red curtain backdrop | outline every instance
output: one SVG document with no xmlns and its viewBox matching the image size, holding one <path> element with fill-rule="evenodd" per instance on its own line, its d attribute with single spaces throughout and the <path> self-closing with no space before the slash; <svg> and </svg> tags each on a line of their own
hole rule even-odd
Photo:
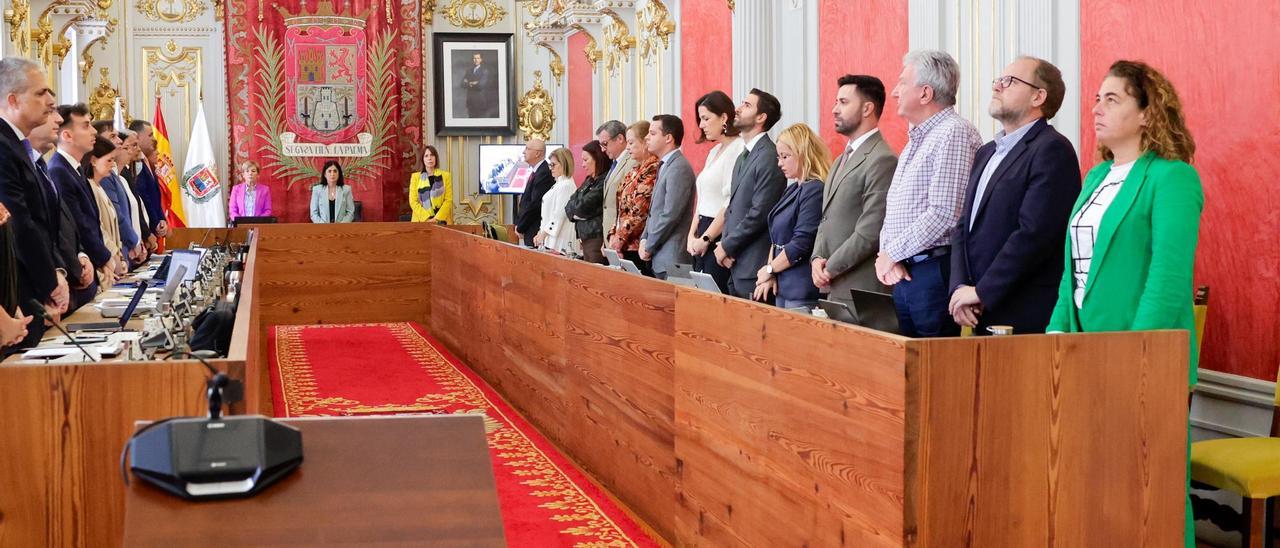
<svg viewBox="0 0 1280 548">
<path fill-rule="evenodd" d="M 882 80 L 886 88 L 886 95 L 891 93 L 902 67 L 901 61 L 908 49 L 908 4 L 899 0 L 867 0 L 860 2 L 849 2 L 845 0 L 822 0 L 820 12 L 819 31 L 822 48 L 820 54 L 820 90 L 822 122 L 821 135 L 835 154 L 847 146 L 847 140 L 834 131 L 830 113 L 837 91 L 837 79 L 844 74 L 864 74 L 874 76 Z M 907 123 L 896 114 L 896 101 L 888 96 L 880 126 L 884 139 L 898 153 L 905 146 Z"/>
<path fill-rule="evenodd" d="M 355 85 L 364 87 L 365 127 L 361 130 L 374 136 L 370 156 L 338 159 L 356 200 L 362 202 L 364 221 L 395 221 L 405 204 L 406 182 L 422 143 L 423 70 L 421 58 L 424 37 L 418 0 L 344 0 L 331 2 L 306 1 L 307 14 L 329 7 L 340 14 L 365 21 L 365 51 L 357 52 L 366 64 L 366 79 Z M 284 71 L 292 56 L 285 42 L 285 17 L 303 12 L 301 0 L 272 1 L 230 0 L 226 3 L 226 63 L 233 165 L 252 159 L 261 166 L 261 182 L 271 188 L 274 213 L 283 222 L 309 222 L 310 188 L 320 179 L 319 170 L 327 157 L 290 157 L 282 154 L 279 133 L 289 130 L 285 105 L 289 92 Z"/>
<path fill-rule="evenodd" d="M 1210 286 L 1210 302 L 1200 367 L 1274 381 L 1280 359 L 1280 245 L 1280 200 L 1275 191 L 1280 170 L 1280 112 L 1273 98 L 1280 94 L 1280 67 L 1275 59 L 1280 43 L 1274 24 L 1280 20 L 1280 4 L 1274 0 L 1242 0 L 1225 4 L 1192 0 L 1083 0 L 1081 7 L 1082 55 L 1082 167 L 1086 170 L 1097 162 L 1091 110 L 1097 91 L 1111 63 L 1119 59 L 1139 59 L 1154 65 L 1171 79 L 1180 95 L 1197 147 L 1194 164 L 1201 177 L 1206 198 L 1197 253 L 1196 284 Z"/>
<path fill-rule="evenodd" d="M 732 14 L 725 2 L 711 1 L 686 1 L 681 3 L 679 29 L 681 45 L 681 94 L 680 115 L 685 125 L 685 138 L 682 147 L 684 153 L 696 172 L 701 170 L 714 143 L 696 144 L 699 133 L 697 113 L 693 103 L 705 93 L 715 90 L 723 91 L 737 104 L 742 99 L 733 96 Z"/>
</svg>

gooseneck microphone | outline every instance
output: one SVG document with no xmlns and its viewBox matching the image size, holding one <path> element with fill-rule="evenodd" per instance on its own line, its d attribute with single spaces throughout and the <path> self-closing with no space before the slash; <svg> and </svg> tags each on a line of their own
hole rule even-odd
<svg viewBox="0 0 1280 548">
<path fill-rule="evenodd" d="M 64 329 L 60 323 L 48 315 L 43 305 L 34 299 L 29 299 L 28 304 L 33 306 L 35 311 L 34 315 L 43 321 L 47 321 L 51 324 L 61 333 L 77 348 L 82 352 L 88 361 L 93 362 L 100 361 L 91 354 L 72 336 Z"/>
</svg>

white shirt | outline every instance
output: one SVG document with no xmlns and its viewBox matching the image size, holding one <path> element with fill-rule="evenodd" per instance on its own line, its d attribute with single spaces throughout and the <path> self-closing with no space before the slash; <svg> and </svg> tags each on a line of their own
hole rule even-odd
<svg viewBox="0 0 1280 548">
<path fill-rule="evenodd" d="M 59 154 L 70 163 L 73 168 L 78 171 L 81 165 L 79 160 L 73 157 L 68 153 L 59 147 L 55 150 Z"/>
<path fill-rule="evenodd" d="M 1098 231 L 1104 214 L 1120 190 L 1135 162 L 1129 162 L 1124 164 L 1113 165 L 1103 181 L 1092 194 L 1090 198 L 1071 219 L 1069 226 L 1074 284 L 1073 298 L 1077 309 L 1082 307 Z"/>
<path fill-rule="evenodd" d="M 855 151 L 872 136 L 880 132 L 877 127 L 860 136 L 849 143 L 845 151 L 845 154 L 849 154 Z"/>
<path fill-rule="evenodd" d="M 544 244 L 545 248 L 565 253 L 572 251 L 577 239 L 574 224 L 570 222 L 565 211 L 566 206 L 577 188 L 576 183 L 572 177 L 562 177 L 557 179 L 553 187 L 543 197 L 541 213 L 542 218 L 540 229 L 548 234 Z"/>
<path fill-rule="evenodd" d="M 745 149 L 750 152 L 754 147 L 757 142 L 768 133 L 763 131 L 745 143 Z"/>
<path fill-rule="evenodd" d="M 715 217 L 727 204 L 731 193 L 732 172 L 737 158 L 746 147 L 742 138 L 735 138 L 726 145 L 724 142 L 718 143 L 711 149 L 706 162 L 696 181 L 696 212 L 698 216 Z"/>
</svg>

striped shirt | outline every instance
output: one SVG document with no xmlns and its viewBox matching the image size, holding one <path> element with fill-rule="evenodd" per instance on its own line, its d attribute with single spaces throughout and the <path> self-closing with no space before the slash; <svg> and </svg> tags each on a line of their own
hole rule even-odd
<svg viewBox="0 0 1280 548">
<path fill-rule="evenodd" d="M 975 155 L 982 142 L 975 127 L 956 113 L 953 107 L 948 107 L 909 130 L 909 141 L 901 155 L 886 200 L 886 213 L 880 237 L 882 251 L 895 261 L 902 261 L 934 248 L 949 245 L 952 232 L 961 216 L 966 189 Z"/>
</svg>

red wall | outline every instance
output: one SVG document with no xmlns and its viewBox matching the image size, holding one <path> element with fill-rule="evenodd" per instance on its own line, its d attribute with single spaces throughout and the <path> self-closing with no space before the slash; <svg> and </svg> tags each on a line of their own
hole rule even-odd
<svg viewBox="0 0 1280 548">
<path fill-rule="evenodd" d="M 836 79 L 845 74 L 865 74 L 877 77 L 885 83 L 886 94 L 891 93 L 902 67 L 901 61 L 908 48 L 908 3 L 900 0 L 866 0 L 859 2 L 844 0 L 822 0 L 819 27 L 821 50 L 819 71 L 822 105 L 820 134 L 836 154 L 847 145 L 846 139 L 834 131 L 830 113 L 837 91 Z M 907 123 L 896 114 L 896 105 L 892 97 L 887 97 L 885 108 L 880 127 L 885 139 L 899 153 L 906 142 Z"/>
<path fill-rule="evenodd" d="M 681 40 L 681 85 L 682 91 L 680 115 L 685 124 L 685 137 L 681 148 L 696 172 L 701 170 L 706 157 L 714 143 L 695 144 L 699 133 L 696 109 L 692 104 L 708 91 L 719 90 L 731 96 L 733 83 L 732 72 L 732 15 L 725 2 L 698 0 L 681 2 L 681 7 L 678 32 Z M 732 97 L 736 104 L 741 98 Z"/>
<path fill-rule="evenodd" d="M 1239 0 L 1223 4 L 1198 0 L 1083 0 L 1081 4 L 1082 58 L 1082 164 L 1086 170 L 1096 162 L 1091 113 L 1093 99 L 1110 63 L 1121 58 L 1147 61 L 1169 77 L 1179 92 L 1197 148 L 1194 164 L 1202 178 L 1205 196 L 1196 267 L 1196 285 L 1210 285 L 1210 306 L 1200 367 L 1274 381 L 1280 357 L 1280 216 L 1280 200 L 1275 193 L 1280 176 L 1280 113 L 1275 101 L 1280 92 L 1280 67 L 1275 58 L 1280 49 L 1280 3 L 1275 0 Z"/>
<path fill-rule="evenodd" d="M 580 31 L 569 36 L 567 45 L 569 53 L 567 70 L 568 92 L 568 120 L 569 132 L 567 144 L 575 157 L 574 176 L 580 185 L 585 176 L 580 167 L 582 147 L 587 141 L 594 139 L 593 99 L 593 77 L 592 68 L 585 53 L 589 38 Z"/>
</svg>

